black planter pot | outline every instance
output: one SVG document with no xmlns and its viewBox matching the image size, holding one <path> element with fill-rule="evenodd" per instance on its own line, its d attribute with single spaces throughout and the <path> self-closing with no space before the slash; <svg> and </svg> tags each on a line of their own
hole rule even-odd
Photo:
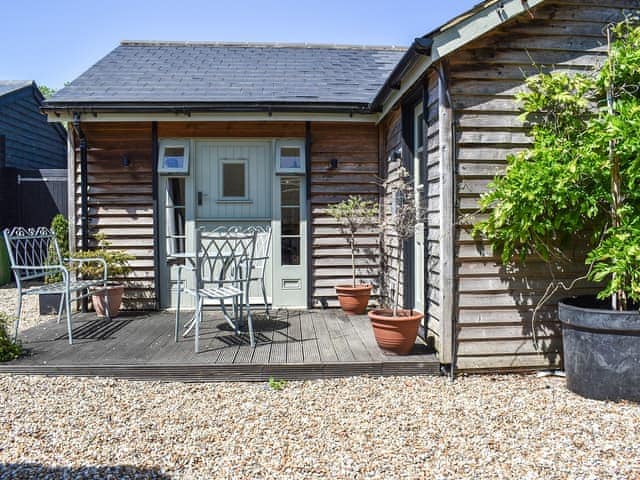
<svg viewBox="0 0 640 480">
<path fill-rule="evenodd" d="M 559 318 L 562 323 L 564 358 L 567 386 L 572 391 L 587 398 L 602 400 L 628 400 L 640 402 L 640 313 L 636 311 L 617 312 L 607 308 L 607 304 L 592 297 L 576 297 L 559 302 Z"/>
<path fill-rule="evenodd" d="M 40 315 L 49 315 L 58 314 L 59 307 L 62 294 L 39 294 L 39 311 Z"/>
</svg>

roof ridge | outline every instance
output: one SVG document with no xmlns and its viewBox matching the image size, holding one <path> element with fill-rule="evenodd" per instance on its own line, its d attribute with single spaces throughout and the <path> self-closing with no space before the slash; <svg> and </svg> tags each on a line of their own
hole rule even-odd
<svg viewBox="0 0 640 480">
<path fill-rule="evenodd" d="M 389 45 L 361 45 L 339 44 L 305 43 L 267 42 L 242 42 L 220 41 L 172 41 L 150 40 L 122 40 L 119 45 L 126 46 L 168 46 L 187 47 L 194 46 L 217 47 L 235 47 L 258 48 L 291 48 L 310 49 L 314 48 L 323 49 L 350 50 L 370 50 L 393 51 L 405 51 L 408 47 Z"/>
</svg>

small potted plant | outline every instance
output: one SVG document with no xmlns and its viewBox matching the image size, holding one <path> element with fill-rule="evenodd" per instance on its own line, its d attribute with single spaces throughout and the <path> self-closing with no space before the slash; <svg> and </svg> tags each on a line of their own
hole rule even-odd
<svg viewBox="0 0 640 480">
<path fill-rule="evenodd" d="M 408 354 L 414 346 L 420 323 L 424 316 L 420 311 L 401 309 L 399 292 L 401 261 L 398 261 L 396 267 L 395 284 L 391 291 L 393 299 L 391 308 L 373 310 L 368 313 L 378 345 L 383 349 L 397 354 L 404 355 Z M 391 190 L 394 199 L 392 209 L 385 223 L 385 228 L 394 232 L 398 241 L 399 259 L 403 259 L 403 246 L 405 241 L 414 237 L 416 225 L 421 222 L 421 213 L 417 203 L 412 181 L 408 172 L 405 168 L 401 166 L 398 177 Z"/>
<path fill-rule="evenodd" d="M 496 179 L 481 202 L 481 208 L 488 214 L 488 219 L 478 224 L 475 230 L 490 242 L 505 264 L 523 263 L 536 255 L 561 270 L 576 245 L 586 246 L 586 273 L 572 281 L 551 282 L 539 306 L 561 290 L 569 290 L 579 281 L 591 280 L 598 295 L 573 297 L 559 302 L 559 316 L 562 326 L 565 371 L 568 389 L 589 398 L 640 401 L 640 216 L 640 54 L 640 28 L 628 20 L 607 31 L 609 55 L 603 66 L 593 75 L 542 74 L 528 81 L 528 91 L 520 95 L 524 108 L 524 118 L 530 123 L 533 146 L 526 151 L 509 157 L 505 175 Z"/>
<path fill-rule="evenodd" d="M 68 220 L 62 214 L 58 214 L 53 217 L 50 227 L 56 238 L 62 258 L 68 257 L 69 246 L 68 243 Z M 58 293 L 51 293 L 47 294 L 39 294 L 39 313 L 42 315 L 57 314 L 60 304 L 62 294 Z M 45 279 L 46 283 L 54 283 L 62 281 L 62 274 L 58 272 L 46 275 Z M 51 251 L 50 258 L 57 257 L 55 252 Z"/>
<path fill-rule="evenodd" d="M 103 291 L 96 292 L 92 297 L 92 303 L 96 312 L 99 317 L 104 317 L 106 310 L 105 294 L 108 296 L 109 314 L 110 318 L 116 317 L 119 313 L 121 307 L 124 290 L 124 285 L 113 280 L 124 276 L 130 272 L 129 261 L 135 258 L 131 255 L 119 250 L 113 250 L 109 248 L 110 244 L 103 235 L 95 235 L 98 245 L 95 250 L 77 251 L 73 254 L 74 258 L 82 259 L 91 258 L 101 258 L 105 260 L 109 282 L 106 293 Z M 75 271 L 85 279 L 101 279 L 103 275 L 103 268 L 101 264 L 95 263 L 72 264 Z"/>
<path fill-rule="evenodd" d="M 365 313 L 370 297 L 372 288 L 371 284 L 357 284 L 356 257 L 358 247 L 356 243 L 357 235 L 363 228 L 372 226 L 378 218 L 378 206 L 373 202 L 365 200 L 359 196 L 349 196 L 346 200 L 328 207 L 328 214 L 338 222 L 351 250 L 352 280 L 351 285 L 336 285 L 336 292 L 343 311 L 348 314 L 361 314 Z"/>
</svg>

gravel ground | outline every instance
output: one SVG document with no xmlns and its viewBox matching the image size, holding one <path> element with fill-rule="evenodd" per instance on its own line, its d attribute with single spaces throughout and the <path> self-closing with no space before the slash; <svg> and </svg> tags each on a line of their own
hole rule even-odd
<svg viewBox="0 0 640 480">
<path fill-rule="evenodd" d="M 441 377 L 392 378 L 357 378 L 289 383 L 279 392 L 264 384 L 233 383 L 219 384 L 189 384 L 117 381 L 109 379 L 91 379 L 0 376 L 0 478 L 34 478 L 45 473 L 51 478 L 217 478 L 410 478 L 625 479 L 640 478 L 640 404 L 587 401 L 565 390 L 563 379 L 513 375 L 462 377 L 452 383 Z"/>
<path fill-rule="evenodd" d="M 23 331 L 36 325 L 40 322 L 45 322 L 52 318 L 56 318 L 56 316 L 39 316 L 38 295 L 29 295 L 23 297 L 22 317 L 20 323 L 19 330 Z M 17 291 L 14 284 L 11 284 L 0 287 L 0 311 L 15 317 L 16 307 Z"/>
<path fill-rule="evenodd" d="M 0 478 L 337 478 L 536 479 L 640 479 L 640 404 L 587 401 L 567 391 L 562 378 L 509 375 L 462 377 L 452 383 L 443 378 L 357 378 L 289 383 L 279 392 L 264 384 L 231 383 L 198 385 L 92 379 L 0 376 Z M 37 297 L 26 297 L 23 329 L 38 323 Z M 0 287 L 0 310 L 13 313 L 15 289 Z"/>
</svg>

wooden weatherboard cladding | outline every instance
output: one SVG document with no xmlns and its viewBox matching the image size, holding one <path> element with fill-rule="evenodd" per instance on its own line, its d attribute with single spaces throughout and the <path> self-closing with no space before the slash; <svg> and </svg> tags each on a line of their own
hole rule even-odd
<svg viewBox="0 0 640 480">
<path fill-rule="evenodd" d="M 487 244 L 479 242 L 470 235 L 469 228 L 478 218 L 476 214 L 478 200 L 492 179 L 504 171 L 507 156 L 529 146 L 530 140 L 519 117 L 519 105 L 514 95 L 524 89 L 524 79 L 543 71 L 585 72 L 591 70 L 605 59 L 606 41 L 602 33 L 606 24 L 623 19 L 626 11 L 639 6 L 637 1 L 589 1 L 549 2 L 486 35 L 450 56 L 450 92 L 454 109 L 456 149 L 455 181 L 457 214 L 455 251 L 456 333 L 457 342 L 456 363 L 460 370 L 526 369 L 555 367 L 561 364 L 561 338 L 560 327 L 553 302 L 542 310 L 535 330 L 543 351 L 536 351 L 532 339 L 532 310 L 548 285 L 551 274 L 544 264 L 531 259 L 523 270 L 509 271 L 502 267 Z M 575 278 L 584 268 L 579 260 L 563 272 L 554 272 L 555 278 Z M 585 293 L 590 290 L 583 284 L 572 293 Z"/>
<path fill-rule="evenodd" d="M 130 309 L 151 309 L 155 304 L 154 277 L 154 250 L 152 172 L 152 127 L 150 123 L 82 123 L 82 130 L 87 140 L 88 220 L 90 238 L 102 233 L 112 248 L 126 251 L 135 257 L 130 263 L 132 270 L 124 280 L 126 285 L 124 307 Z M 75 159 L 74 205 L 75 245 L 78 250 L 81 246 L 81 172 L 79 144 L 76 138 Z M 123 159 L 126 155 L 130 164 L 125 167 Z M 96 246 L 93 240 L 90 247 Z"/>
<path fill-rule="evenodd" d="M 441 356 L 443 349 L 442 295 L 440 246 L 441 242 L 441 201 L 440 194 L 442 179 L 440 143 L 439 102 L 439 83 L 437 74 L 432 70 L 426 80 L 426 95 L 422 95 L 427 102 L 425 113 L 426 120 L 422 127 L 425 140 L 425 148 L 421 160 L 425 185 L 423 203 L 425 222 L 425 252 L 414 252 L 425 256 L 424 284 L 425 288 L 425 334 L 430 343 L 434 346 L 442 363 L 448 363 Z M 401 110 L 397 109 L 386 116 L 380 126 L 380 160 L 385 183 L 384 194 L 381 201 L 383 216 L 389 216 L 392 208 L 392 193 L 394 184 L 398 181 L 398 170 L 401 165 L 398 160 L 390 161 L 393 152 L 400 151 L 403 147 Z M 406 288 L 414 288 L 404 285 L 404 259 L 399 258 L 398 240 L 392 231 L 386 230 L 384 236 L 382 255 L 383 275 L 382 291 L 388 304 L 391 300 L 391 289 L 395 282 L 397 264 L 401 261 L 400 284 L 400 294 L 403 298 Z"/>
<path fill-rule="evenodd" d="M 311 150 L 311 187 L 310 191 L 311 209 L 311 231 L 312 277 L 310 281 L 313 303 L 317 305 L 338 306 L 334 285 L 351 284 L 351 254 L 345 236 L 332 218 L 326 214 L 327 205 L 345 200 L 350 195 L 359 195 L 366 200 L 377 202 L 379 197 L 378 178 L 378 129 L 374 124 L 310 123 Z M 365 229 L 356 239 L 358 250 L 356 257 L 357 276 L 360 282 L 374 284 L 373 296 L 377 296 L 380 258 L 379 235 L 376 228 Z M 338 159 L 337 168 L 331 169 L 331 159 Z"/>
<path fill-rule="evenodd" d="M 305 122 L 158 122 L 157 138 L 239 138 L 310 138 L 310 213 L 310 297 L 314 305 L 337 306 L 334 285 L 351 282 L 350 250 L 336 222 L 326 214 L 327 205 L 346 199 L 350 194 L 358 194 L 369 200 L 378 202 L 378 132 L 375 124 L 355 124 L 310 122 L 308 133 Z M 154 283 L 155 279 L 154 258 L 152 127 L 151 122 L 97 123 L 82 123 L 88 146 L 88 199 L 90 236 L 103 233 L 114 248 L 125 250 L 135 256 L 125 297 L 125 307 L 130 308 L 153 308 L 155 304 Z M 377 288 L 379 268 L 379 236 L 373 228 L 358 236 L 357 274 L 363 282 L 372 282 Z M 75 244 L 80 249 L 81 221 L 80 154 L 75 148 Z M 332 159 L 338 159 L 337 169 L 330 168 Z M 123 166 L 124 155 L 129 159 L 129 166 Z"/>
</svg>

